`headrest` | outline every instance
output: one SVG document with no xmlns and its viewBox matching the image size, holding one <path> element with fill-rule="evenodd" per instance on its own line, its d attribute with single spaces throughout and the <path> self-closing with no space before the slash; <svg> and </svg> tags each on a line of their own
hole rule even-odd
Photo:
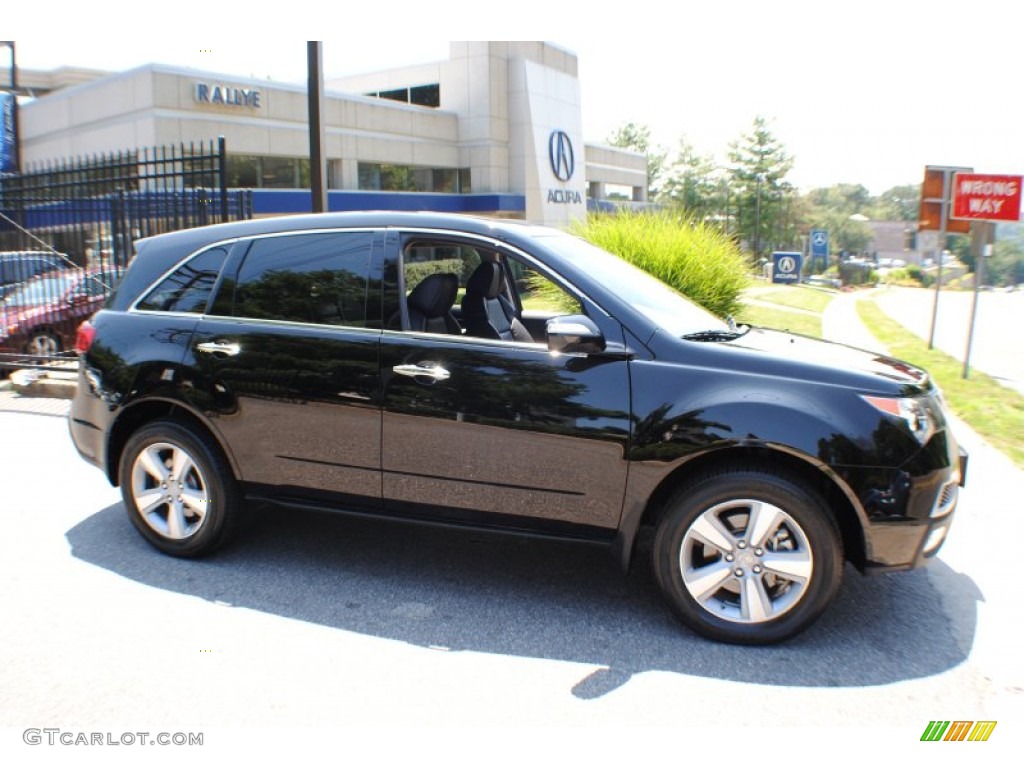
<svg viewBox="0 0 1024 768">
<path fill-rule="evenodd" d="M 408 306 L 420 312 L 427 318 L 434 318 L 441 317 L 451 309 L 454 303 L 458 289 L 458 277 L 452 273 L 438 273 L 429 276 L 421 281 L 413 290 L 408 297 Z"/>
<path fill-rule="evenodd" d="M 474 271 L 467 284 L 467 293 L 482 293 L 486 299 L 493 299 L 497 297 L 501 288 L 501 269 L 498 263 L 492 262 L 483 262 Z"/>
</svg>

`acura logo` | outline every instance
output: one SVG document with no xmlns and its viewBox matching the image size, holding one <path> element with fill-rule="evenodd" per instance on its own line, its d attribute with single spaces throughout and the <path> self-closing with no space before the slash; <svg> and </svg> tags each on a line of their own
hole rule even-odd
<svg viewBox="0 0 1024 768">
<path fill-rule="evenodd" d="M 574 172 L 574 152 L 570 138 L 564 131 L 556 130 L 551 133 L 549 140 L 549 157 L 551 168 L 555 177 L 559 180 L 565 182 L 570 180 Z"/>
</svg>

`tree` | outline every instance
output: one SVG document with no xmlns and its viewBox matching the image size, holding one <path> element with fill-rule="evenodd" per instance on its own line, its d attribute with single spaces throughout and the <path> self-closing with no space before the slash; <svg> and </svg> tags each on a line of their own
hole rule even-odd
<svg viewBox="0 0 1024 768">
<path fill-rule="evenodd" d="M 682 209 L 696 220 L 703 220 L 720 208 L 719 203 L 722 186 L 719 180 L 714 179 L 715 165 L 712 155 L 699 155 L 693 145 L 681 138 L 676 156 L 668 166 L 665 175 L 665 180 L 658 197 L 659 202 L 670 203 Z"/>
<path fill-rule="evenodd" d="M 611 146 L 629 149 L 646 155 L 647 159 L 648 181 L 648 199 L 653 200 L 658 196 L 660 189 L 659 184 L 665 165 L 668 153 L 661 147 L 653 148 L 651 144 L 650 129 L 647 125 L 640 125 L 630 122 L 621 126 L 610 135 L 607 140 Z"/>
<path fill-rule="evenodd" d="M 1008 240 L 999 240 L 994 247 L 994 254 L 986 266 L 984 280 L 988 284 L 1007 286 L 1024 284 L 1024 246 L 1020 241 Z"/>
<path fill-rule="evenodd" d="M 876 220 L 917 222 L 919 217 L 920 199 L 920 184 L 910 184 L 893 187 L 883 193 L 875 200 L 872 210 L 868 215 Z"/>
<path fill-rule="evenodd" d="M 795 189 L 784 179 L 792 167 L 793 161 L 780 142 L 771 132 L 766 118 L 758 115 L 754 120 L 751 130 L 730 144 L 729 159 L 732 164 L 731 175 L 738 234 L 746 239 L 756 258 L 765 250 L 792 243 L 797 238 L 791 212 Z"/>
<path fill-rule="evenodd" d="M 830 244 L 833 252 L 860 253 L 866 251 L 874 235 L 866 221 L 865 211 L 876 212 L 878 207 L 878 199 L 872 197 L 866 188 L 859 184 L 837 184 L 829 187 L 812 189 L 804 196 L 810 207 L 805 214 L 804 225 L 807 229 L 816 228 L 827 230 L 830 234 Z"/>
</svg>

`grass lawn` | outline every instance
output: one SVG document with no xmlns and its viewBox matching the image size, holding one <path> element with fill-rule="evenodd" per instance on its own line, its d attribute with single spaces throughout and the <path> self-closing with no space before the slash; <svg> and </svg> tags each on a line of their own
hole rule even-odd
<svg viewBox="0 0 1024 768">
<path fill-rule="evenodd" d="M 751 325 L 778 329 L 821 338 L 822 332 L 820 315 L 815 315 L 798 312 L 787 311 L 783 308 L 776 309 L 759 305 L 747 305 L 741 310 L 736 319 L 738 323 L 746 323 Z"/>
<path fill-rule="evenodd" d="M 755 289 L 749 293 L 759 301 L 768 302 L 786 307 L 808 311 L 821 314 L 834 297 L 836 292 L 803 286 L 774 286 L 761 289 Z"/>
<path fill-rule="evenodd" d="M 763 285 L 746 291 L 744 298 L 758 303 L 746 303 L 737 316 L 737 322 L 789 331 L 821 338 L 822 332 L 820 315 L 828 304 L 834 297 L 834 292 L 801 286 L 785 286 Z"/>
<path fill-rule="evenodd" d="M 858 305 L 859 316 L 868 328 L 887 348 L 892 356 L 905 360 L 928 370 L 942 390 L 948 407 L 975 430 L 1008 456 L 1019 466 L 1024 467 L 1024 396 L 1002 385 L 980 371 L 972 370 L 968 380 L 961 379 L 962 362 L 936 349 L 928 349 L 927 344 L 880 311 L 875 302 L 861 301 Z"/>
</svg>

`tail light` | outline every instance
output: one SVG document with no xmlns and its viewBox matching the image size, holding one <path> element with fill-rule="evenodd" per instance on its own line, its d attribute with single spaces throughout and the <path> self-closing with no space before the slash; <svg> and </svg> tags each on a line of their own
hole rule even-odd
<svg viewBox="0 0 1024 768">
<path fill-rule="evenodd" d="M 85 321 L 79 327 L 76 334 L 75 345 L 75 351 L 80 354 L 87 352 L 91 346 L 95 338 L 96 333 L 96 329 L 89 321 Z"/>
</svg>

